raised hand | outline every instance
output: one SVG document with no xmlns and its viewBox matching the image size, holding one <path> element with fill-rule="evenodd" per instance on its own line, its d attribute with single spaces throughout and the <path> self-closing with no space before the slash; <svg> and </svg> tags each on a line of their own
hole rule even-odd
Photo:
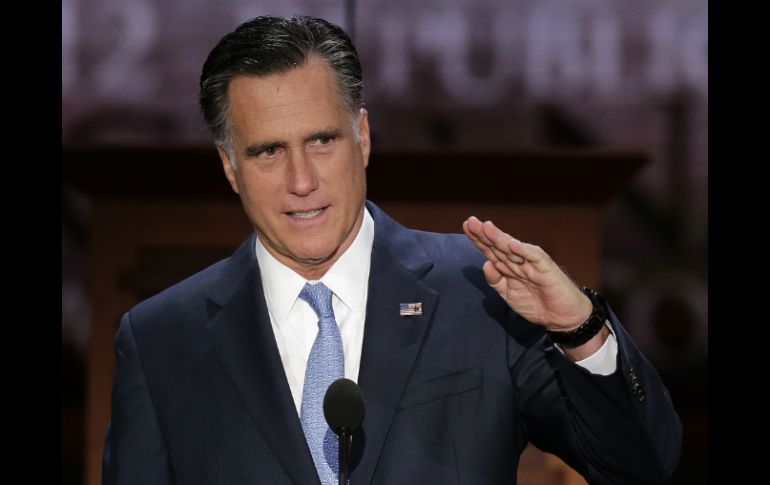
<svg viewBox="0 0 770 485">
<path fill-rule="evenodd" d="M 471 217 L 463 223 L 463 229 L 468 238 L 481 250 L 488 260 L 483 267 L 486 280 L 496 290 L 512 309 L 532 323 L 541 324 L 550 330 L 565 331 L 575 329 L 588 318 L 592 310 L 592 303 L 559 267 L 544 250 L 537 246 L 520 241 L 496 227 L 491 221 L 482 222 L 475 217 Z"/>
</svg>

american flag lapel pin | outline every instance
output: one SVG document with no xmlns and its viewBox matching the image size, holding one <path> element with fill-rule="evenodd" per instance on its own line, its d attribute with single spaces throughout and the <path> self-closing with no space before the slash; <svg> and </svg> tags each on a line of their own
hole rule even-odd
<svg viewBox="0 0 770 485">
<path fill-rule="evenodd" d="M 418 302 L 414 303 L 400 303 L 400 316 L 417 316 L 422 314 L 422 302 Z"/>
</svg>

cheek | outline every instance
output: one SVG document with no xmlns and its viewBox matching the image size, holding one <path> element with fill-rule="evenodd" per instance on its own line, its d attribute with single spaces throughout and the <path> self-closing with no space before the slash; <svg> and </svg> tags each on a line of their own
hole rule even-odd
<svg viewBox="0 0 770 485">
<path fill-rule="evenodd" d="M 348 162 L 340 165 L 344 165 L 344 173 L 340 174 L 343 180 L 347 180 L 353 187 L 353 192 L 359 192 L 363 181 L 365 177 L 365 167 L 362 159 L 360 153 L 357 152 L 358 147 L 352 147 L 348 154 Z"/>
<path fill-rule="evenodd" d="M 248 173 L 243 173 L 243 181 L 245 190 L 249 193 L 249 198 L 255 201 L 263 203 L 267 203 L 274 199 L 274 195 L 280 186 L 280 177 L 273 173 L 261 173 L 255 168 L 251 168 Z"/>
<path fill-rule="evenodd" d="M 365 167 L 361 161 L 360 163 L 355 166 L 353 172 L 353 177 L 354 191 L 359 197 L 366 193 L 366 172 Z"/>
<path fill-rule="evenodd" d="M 277 199 L 269 184 L 261 183 L 256 183 L 253 179 L 241 186 L 241 197 L 245 205 L 247 205 L 252 218 L 257 218 L 264 221 L 273 211 L 273 207 L 274 203 Z"/>
</svg>

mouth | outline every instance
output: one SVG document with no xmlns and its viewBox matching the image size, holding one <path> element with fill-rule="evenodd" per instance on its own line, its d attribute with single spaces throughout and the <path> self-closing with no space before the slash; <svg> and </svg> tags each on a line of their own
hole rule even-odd
<svg viewBox="0 0 770 485">
<path fill-rule="evenodd" d="M 320 208 L 311 210 L 303 211 L 290 211 L 285 213 L 291 217 L 299 219 L 310 219 L 315 217 L 319 215 L 325 211 L 329 207 L 327 206 Z"/>
</svg>

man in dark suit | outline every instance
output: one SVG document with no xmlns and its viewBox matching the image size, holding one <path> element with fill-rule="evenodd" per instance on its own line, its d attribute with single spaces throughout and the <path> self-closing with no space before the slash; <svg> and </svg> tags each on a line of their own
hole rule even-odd
<svg viewBox="0 0 770 485">
<path fill-rule="evenodd" d="M 104 484 L 336 484 L 336 445 L 320 413 L 320 400 L 330 381 L 343 376 L 358 382 L 366 399 L 366 417 L 353 442 L 351 484 L 515 483 L 519 456 L 528 441 L 561 457 L 594 484 L 653 483 L 671 475 L 679 456 L 682 429 L 664 386 L 601 297 L 574 284 L 541 248 L 521 241 L 472 216 L 463 225 L 464 235 L 444 235 L 407 230 L 366 199 L 365 171 L 370 149 L 368 117 L 362 106 L 361 68 L 354 48 L 342 30 L 319 19 L 261 17 L 248 22 L 223 38 L 210 54 L 201 77 L 201 107 L 214 136 L 227 179 L 238 195 L 256 232 L 231 256 L 136 306 L 124 316 L 116 338 L 117 369 L 113 389 L 112 418 L 105 446 L 103 476 Z"/>
</svg>

